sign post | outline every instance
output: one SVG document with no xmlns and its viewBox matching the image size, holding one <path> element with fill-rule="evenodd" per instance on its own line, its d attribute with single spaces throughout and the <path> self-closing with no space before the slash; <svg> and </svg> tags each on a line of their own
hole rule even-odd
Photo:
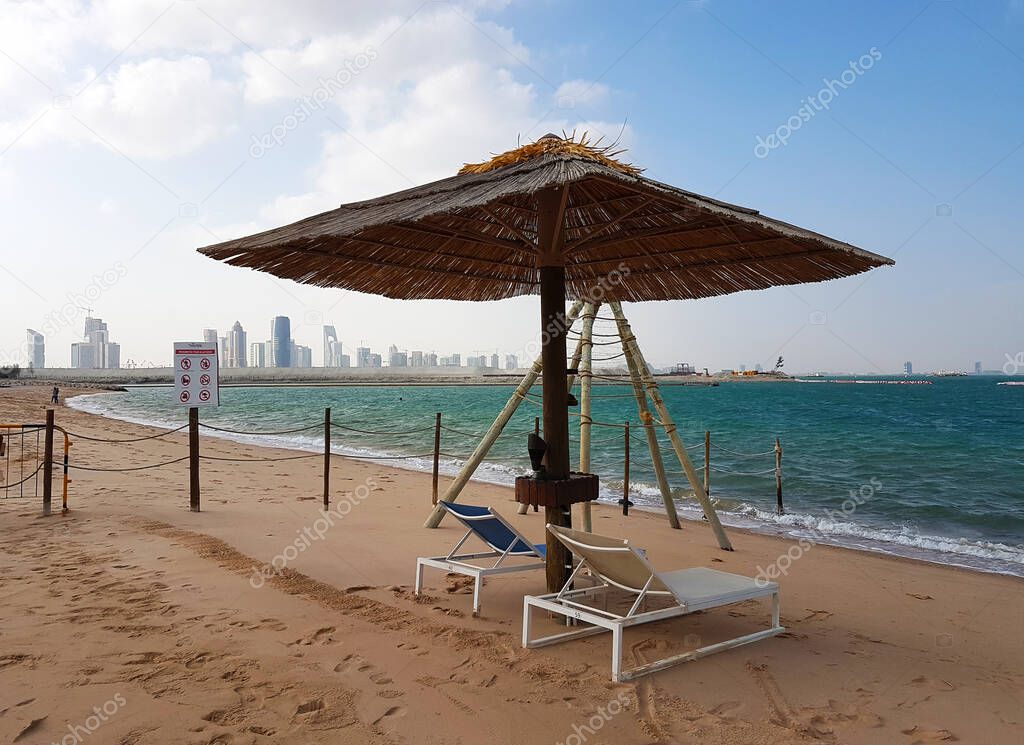
<svg viewBox="0 0 1024 745">
<path fill-rule="evenodd" d="M 188 407 L 189 441 L 190 511 L 200 512 L 199 437 L 199 407 L 219 406 L 219 377 L 218 350 L 216 345 L 204 342 L 174 342 L 175 399 L 179 405 Z"/>
</svg>

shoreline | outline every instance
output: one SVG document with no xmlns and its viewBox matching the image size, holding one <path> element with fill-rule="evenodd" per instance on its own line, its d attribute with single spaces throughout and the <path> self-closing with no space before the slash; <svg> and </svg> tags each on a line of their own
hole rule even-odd
<svg viewBox="0 0 1024 745">
<path fill-rule="evenodd" d="M 720 517 L 729 530 L 741 530 L 786 541 L 824 545 L 860 553 L 866 553 L 922 562 L 940 566 L 953 566 L 971 572 L 1024 578 L 1024 566 L 1009 558 L 1014 546 L 990 541 L 963 544 L 974 551 L 958 552 L 936 546 L 957 546 L 962 538 L 916 533 L 908 544 L 885 539 L 891 535 L 878 528 L 853 522 L 838 526 L 848 532 L 826 533 L 820 526 L 821 516 L 805 512 L 790 512 L 783 519 L 759 510 L 753 516 L 747 512 L 720 510 Z M 430 464 L 412 465 L 402 456 L 380 450 L 345 449 L 335 443 L 332 452 L 339 457 L 383 464 L 412 473 L 430 475 Z M 280 438 L 274 443 L 261 443 L 258 436 L 236 435 L 206 431 L 203 435 L 243 444 L 312 453 L 323 451 L 309 444 Z M 473 482 L 511 488 L 514 475 L 512 467 L 488 462 L 473 476 Z M 71 408 L 112 421 L 126 422 L 150 428 L 173 428 L 171 424 L 79 408 L 71 404 Z M 693 523 L 702 521 L 699 506 L 691 499 L 675 500 L 679 517 Z M 462 462 L 441 458 L 440 475 L 450 477 L 456 474 Z M 656 503 L 640 503 L 633 508 L 664 516 L 664 508 Z M 98 395 L 117 391 L 81 392 L 73 394 L 77 397 Z M 982 554 L 983 551 L 1006 554 L 1008 558 Z M 598 503 L 603 507 L 616 508 L 604 499 Z M 640 499 L 661 499 L 644 493 Z M 645 484 L 644 488 L 654 494 L 653 485 Z M 727 497 L 732 501 L 745 504 L 740 498 Z"/>
<path fill-rule="evenodd" d="M 318 534 L 322 483 L 319 461 L 261 461 L 296 453 L 213 438 L 204 439 L 204 455 L 254 462 L 203 461 L 203 512 L 188 512 L 187 464 L 134 473 L 73 472 L 69 513 L 41 519 L 37 500 L 0 501 L 0 569 L 4 574 L 2 690 L 33 692 L 12 700 L 0 722 L 0 738 L 10 741 L 26 730 L 38 741 L 58 740 L 96 704 L 122 693 L 125 714 L 111 717 L 98 741 L 175 745 L 180 742 L 432 743 L 452 742 L 563 743 L 573 728 L 621 693 L 629 702 L 593 741 L 643 745 L 652 741 L 728 745 L 924 743 L 943 740 L 1008 745 L 1019 738 L 1024 649 L 1017 630 L 1024 608 L 1021 579 L 823 545 L 792 559 L 781 580 L 783 635 L 657 673 L 631 684 L 610 684 L 606 636 L 529 651 L 520 647 L 522 596 L 543 589 L 543 576 L 517 573 L 486 582 L 480 619 L 469 616 L 471 585 L 440 572 L 427 573 L 424 598 L 411 596 L 414 558 L 446 552 L 463 533 L 447 519 L 437 531 L 421 528 L 430 506 L 429 475 L 348 459 L 332 464 L 334 521 Z M 631 538 L 660 570 L 702 565 L 749 576 L 789 554 L 796 543 L 742 530 L 730 529 L 736 551 L 723 553 L 701 521 L 688 521 L 676 532 L 658 514 L 599 505 L 594 511 L 595 532 Z M 767 609 L 752 601 L 636 630 L 627 636 L 626 653 L 635 663 L 759 628 Z M 79 439 L 71 461 L 97 468 L 137 467 L 179 457 L 188 438 L 180 432 L 123 446 Z M 541 538 L 542 516 L 517 514 L 508 488 L 472 481 L 461 501 L 493 506 L 528 538 Z M 57 410 L 58 424 L 86 436 L 129 440 L 159 431 L 67 408 Z M 0 415 L 9 422 L 40 417 L 47 391 L 26 389 L 0 395 Z M 39 638 L 74 638 L 75 655 L 62 654 L 39 643 Z M 284 568 L 257 588 L 253 572 L 280 558 Z"/>
</svg>

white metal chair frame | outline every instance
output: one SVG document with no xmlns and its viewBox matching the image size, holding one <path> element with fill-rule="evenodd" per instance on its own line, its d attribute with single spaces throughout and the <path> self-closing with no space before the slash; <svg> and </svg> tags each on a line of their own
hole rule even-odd
<svg viewBox="0 0 1024 745">
<path fill-rule="evenodd" d="M 489 507 L 486 515 L 472 516 L 451 512 L 452 515 L 461 521 L 470 522 L 478 520 L 498 520 L 516 537 L 503 552 L 496 550 L 463 554 L 456 554 L 471 536 L 478 535 L 470 528 L 446 556 L 418 558 L 414 592 L 417 597 L 421 593 L 424 567 L 428 567 L 472 577 L 474 581 L 473 606 L 473 616 L 479 616 L 481 607 L 480 598 L 484 578 L 488 576 L 541 569 L 546 566 L 544 555 L 539 552 L 534 545 L 500 515 Z M 541 561 L 524 564 L 503 565 L 504 561 L 510 557 L 533 557 Z M 487 567 L 469 563 L 468 560 L 473 560 L 498 557 L 492 566 Z M 510 552 L 519 542 L 530 548 L 529 552 Z"/>
<path fill-rule="evenodd" d="M 569 579 L 558 593 L 524 597 L 523 644 L 524 648 L 536 648 L 612 631 L 612 681 L 622 682 L 721 651 L 777 635 L 786 629 L 780 625 L 780 600 L 778 583 L 770 582 L 747 589 L 724 592 L 700 602 L 685 602 L 669 589 L 650 589 L 655 582 L 667 588 L 672 587 L 661 580 L 658 573 L 647 560 L 644 553 L 624 541 L 621 546 L 608 547 L 583 544 L 553 529 L 553 534 L 581 559 Z M 622 669 L 623 632 L 625 628 L 681 616 L 699 611 L 768 596 L 772 597 L 771 626 L 767 629 L 713 644 L 626 670 Z M 618 583 L 588 563 L 581 549 L 588 551 L 632 553 L 651 572 L 643 587 L 637 588 Z M 531 639 L 531 608 L 538 608 L 566 617 L 568 623 L 584 622 L 592 627 Z M 606 594 L 612 587 L 637 596 L 625 616 L 576 601 L 597 594 Z M 584 566 L 601 582 L 597 586 L 580 589 L 569 589 Z M 648 596 L 672 597 L 678 604 L 671 607 L 640 612 Z"/>
</svg>

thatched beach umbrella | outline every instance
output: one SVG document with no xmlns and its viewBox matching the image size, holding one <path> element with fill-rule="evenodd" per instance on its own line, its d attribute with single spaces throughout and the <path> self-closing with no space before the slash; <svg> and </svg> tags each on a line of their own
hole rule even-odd
<svg viewBox="0 0 1024 745">
<path fill-rule="evenodd" d="M 616 153 L 580 140 L 549 135 L 480 164 L 468 165 L 453 177 L 366 201 L 351 203 L 279 228 L 199 249 L 214 259 L 320 287 L 335 287 L 399 299 L 494 300 L 533 293 L 541 296 L 543 412 L 548 478 L 557 481 L 570 475 L 564 318 L 566 298 L 632 301 L 692 299 L 849 276 L 893 262 L 887 258 L 740 207 L 648 179 L 638 169 L 615 159 Z M 556 581 L 565 558 L 558 541 L 549 541 L 549 585 Z M 548 511 L 548 522 L 564 524 L 556 509 Z M 701 486 L 694 489 L 707 502 Z"/>
</svg>

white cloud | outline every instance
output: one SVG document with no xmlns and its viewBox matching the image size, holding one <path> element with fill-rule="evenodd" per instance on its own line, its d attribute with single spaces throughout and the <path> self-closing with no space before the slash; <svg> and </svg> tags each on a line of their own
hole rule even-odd
<svg viewBox="0 0 1024 745">
<path fill-rule="evenodd" d="M 579 79 L 565 81 L 559 85 L 553 96 L 555 105 L 563 109 L 570 109 L 588 106 L 595 106 L 604 102 L 609 97 L 609 89 L 606 85 L 597 82 Z"/>
<path fill-rule="evenodd" d="M 201 57 L 189 56 L 176 59 L 151 58 L 141 62 L 124 64 L 90 85 L 79 95 L 54 108 L 27 131 L 22 139 L 26 145 L 43 143 L 53 138 L 70 141 L 97 141 L 110 145 L 130 157 L 163 159 L 187 154 L 231 131 L 238 113 L 240 90 L 237 84 L 215 78 L 210 63 Z M 0 122 L 0 136 L 12 139 L 37 117 L 30 108 L 28 115 L 18 121 Z"/>
</svg>

